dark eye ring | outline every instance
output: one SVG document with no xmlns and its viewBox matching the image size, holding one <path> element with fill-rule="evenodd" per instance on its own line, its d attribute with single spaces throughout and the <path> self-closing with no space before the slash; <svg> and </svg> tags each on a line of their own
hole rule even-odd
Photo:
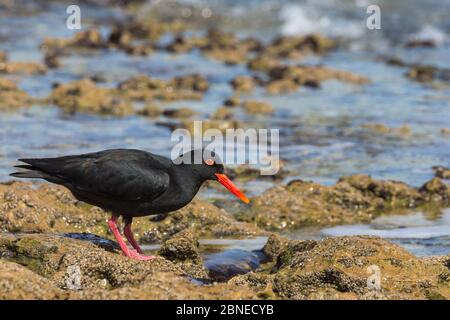
<svg viewBox="0 0 450 320">
<path fill-rule="evenodd" d="M 210 166 L 214 165 L 214 163 L 215 163 L 213 159 L 209 159 L 205 160 L 205 163 Z"/>
</svg>

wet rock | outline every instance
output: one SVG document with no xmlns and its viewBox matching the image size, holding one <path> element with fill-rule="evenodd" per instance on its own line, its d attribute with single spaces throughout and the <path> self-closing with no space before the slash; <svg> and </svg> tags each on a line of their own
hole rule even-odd
<svg viewBox="0 0 450 320">
<path fill-rule="evenodd" d="M 429 202 L 436 205 L 440 206 L 445 205 L 450 205 L 450 186 L 440 179 L 441 178 L 436 177 L 429 181 L 424 184 L 419 190 L 424 198 Z"/>
<path fill-rule="evenodd" d="M 147 243 L 152 243 L 164 241 L 180 231 L 188 229 L 195 233 L 199 237 L 205 237 L 250 236 L 261 234 L 261 230 L 249 224 L 236 221 L 231 215 L 224 210 L 217 207 L 212 204 L 202 201 L 194 199 L 189 205 L 168 215 L 164 220 L 155 222 L 151 221 L 147 223 L 147 228 L 140 240 Z"/>
<path fill-rule="evenodd" d="M 163 115 L 168 117 L 175 118 L 189 118 L 196 114 L 193 110 L 189 108 L 183 107 L 184 108 L 174 109 L 167 109 L 163 111 Z"/>
<path fill-rule="evenodd" d="M 415 39 L 407 42 L 405 45 L 406 48 L 415 48 L 420 47 L 431 48 L 436 47 L 436 43 L 432 40 L 428 40 L 422 39 L 424 40 Z"/>
<path fill-rule="evenodd" d="M 269 57 L 264 55 L 260 55 L 250 60 L 247 65 L 250 70 L 257 71 L 262 71 L 267 72 L 272 69 L 280 65 L 280 64 L 277 59 Z"/>
<path fill-rule="evenodd" d="M 139 115 L 150 117 L 152 118 L 160 116 L 162 114 L 162 110 L 157 106 L 153 104 L 149 103 L 151 104 L 147 104 L 143 109 L 138 112 Z"/>
<path fill-rule="evenodd" d="M 440 166 L 437 166 L 433 167 L 433 169 L 435 172 L 435 176 L 442 179 L 450 179 L 450 169 L 446 167 Z"/>
<path fill-rule="evenodd" d="M 0 63 L 5 63 L 8 59 L 6 52 L 2 51 L 0 51 Z"/>
<path fill-rule="evenodd" d="M 442 280 L 442 275 L 449 271 L 441 264 L 418 258 L 398 246 L 380 238 L 358 236 L 356 237 L 343 237 L 329 238 L 318 242 L 310 248 L 288 249 L 288 258 L 283 260 L 278 269 L 274 271 L 273 290 L 280 298 L 299 299 L 411 299 L 448 298 L 450 292 L 448 280 Z M 374 277 L 379 271 L 379 287 Z M 427 279 L 427 286 L 423 286 L 423 279 Z M 280 256 L 286 255 L 283 251 Z"/>
<path fill-rule="evenodd" d="M 448 128 L 442 128 L 441 130 L 441 134 L 445 136 L 446 136 L 450 135 L 450 129 Z"/>
<path fill-rule="evenodd" d="M 132 105 L 127 100 L 120 97 L 110 89 L 98 87 L 94 82 L 88 79 L 83 79 L 85 80 L 74 81 L 70 83 L 57 86 L 53 91 L 49 97 L 50 101 L 60 107 L 65 111 L 71 113 L 78 112 L 107 115 L 124 116 L 134 113 Z"/>
<path fill-rule="evenodd" d="M 224 106 L 220 107 L 214 112 L 214 113 L 211 118 L 213 120 L 229 120 L 233 119 L 234 115 L 233 111 L 229 108 Z"/>
<path fill-rule="evenodd" d="M 4 79 L 0 78 L 0 110 L 7 110 L 14 109 L 22 107 L 26 107 L 30 105 L 33 99 L 24 91 L 18 88 L 16 84 L 12 80 Z"/>
<path fill-rule="evenodd" d="M 293 66 L 291 65 L 280 65 L 270 69 L 268 73 L 271 79 L 271 80 L 290 79 L 300 85 L 315 83 L 319 83 L 324 81 L 333 79 L 356 84 L 364 84 L 369 82 L 368 78 L 346 71 L 342 71 L 322 66 L 302 65 Z"/>
<path fill-rule="evenodd" d="M 233 96 L 224 101 L 224 105 L 229 107 L 233 107 L 239 105 L 240 103 L 240 98 L 237 96 Z"/>
<path fill-rule="evenodd" d="M 74 232 L 86 232 L 95 233 L 103 236 L 107 234 L 106 215 L 102 210 L 80 202 L 74 199 L 68 190 L 60 186 L 48 184 L 38 184 L 19 182 L 14 182 L 7 184 L 0 184 L 0 231 L 5 232 L 30 232 L 34 233 L 59 232 L 63 233 Z"/>
<path fill-rule="evenodd" d="M 375 123 L 368 123 L 370 124 L 366 124 L 362 125 L 362 128 L 370 130 L 372 133 L 383 134 L 392 135 L 402 137 L 407 137 L 411 135 L 411 128 L 407 125 L 402 125 L 401 127 L 397 128 L 392 128 L 387 126 L 383 124 Z"/>
<path fill-rule="evenodd" d="M 155 271 L 170 272 L 181 275 L 182 271 L 169 261 L 159 257 L 153 260 L 144 262 L 130 259 L 117 252 L 110 252 L 88 241 L 77 240 L 49 234 L 15 234 L 12 239 L 8 236 L 0 235 L 3 244 L 1 248 L 2 256 L 6 256 L 9 260 L 17 262 L 27 267 L 38 274 L 51 280 L 57 287 L 66 289 L 109 288 L 137 284 Z"/>
<path fill-rule="evenodd" d="M 60 58 L 61 54 L 56 50 L 47 50 L 44 55 L 44 62 L 47 67 L 51 69 L 57 68 L 60 67 L 61 63 L 60 62 Z"/>
<path fill-rule="evenodd" d="M 411 65 L 409 70 L 407 71 L 406 75 L 409 79 L 423 83 L 427 83 L 435 81 L 448 82 L 450 81 L 450 69 L 440 68 L 432 66 L 426 65 Z"/>
<path fill-rule="evenodd" d="M 254 294 L 250 289 L 229 284 L 214 284 L 207 286 L 196 285 L 188 280 L 187 275 L 179 266 L 168 260 L 158 257 L 150 261 L 138 261 L 129 259 L 115 252 L 110 252 L 88 241 L 71 239 L 56 235 L 44 234 L 11 234 L 1 233 L 0 238 L 0 253 L 3 258 L 0 261 L 0 297 L 11 299 L 117 299 L 164 299 L 187 298 L 212 299 L 227 298 L 231 299 L 254 298 Z"/>
<path fill-rule="evenodd" d="M 179 232 L 169 239 L 164 242 L 158 253 L 162 256 L 176 264 L 191 277 L 197 279 L 208 280 L 209 278 L 207 271 L 203 266 L 203 261 L 199 252 L 199 244 L 198 239 L 194 232 L 188 229 L 186 229 Z"/>
<path fill-rule="evenodd" d="M 271 233 L 267 241 L 263 248 L 263 252 L 266 258 L 266 260 L 271 261 L 275 261 L 278 256 L 281 252 L 284 247 L 286 242 L 288 240 L 284 238 L 278 235 L 279 234 Z"/>
<path fill-rule="evenodd" d="M 237 76 L 230 82 L 234 90 L 242 92 L 251 92 L 253 89 L 255 85 L 254 79 L 252 77 L 246 76 Z"/>
<path fill-rule="evenodd" d="M 179 232 L 164 242 L 159 252 L 160 255 L 172 261 L 185 261 L 189 260 L 195 262 L 197 262 L 201 260 L 200 254 L 198 249 L 199 245 L 198 239 L 192 231 L 188 229 L 186 229 Z"/>
<path fill-rule="evenodd" d="M 147 101 L 156 99 L 163 100 L 188 100 L 190 99 L 197 100 L 202 98 L 204 93 L 208 87 L 208 81 L 201 76 L 195 74 L 181 77 L 177 77 L 168 81 L 150 78 L 144 75 L 138 75 L 120 83 L 118 87 L 118 92 L 122 95 L 132 100 Z"/>
<path fill-rule="evenodd" d="M 250 101 L 245 101 L 242 105 L 245 111 L 249 114 L 263 114 L 270 113 L 274 112 L 274 108 L 269 104 L 264 102 L 249 100 Z"/>
<path fill-rule="evenodd" d="M 291 79 L 282 79 L 278 80 L 275 80 L 268 82 L 265 86 L 266 91 L 270 94 L 277 94 L 293 92 L 298 90 L 300 86 L 298 83 Z"/>
<path fill-rule="evenodd" d="M 290 37 L 284 36 L 276 38 L 271 44 L 264 48 L 264 53 L 270 56 L 285 58 L 298 59 L 310 54 L 322 54 L 329 51 L 335 47 L 334 41 L 318 34 L 312 34 L 307 36 L 295 37 Z"/>
<path fill-rule="evenodd" d="M 394 208 L 415 208 L 430 203 L 439 206 L 448 206 L 448 199 L 449 187 L 440 181 L 431 181 L 418 190 L 400 182 L 387 180 L 377 181 L 366 175 L 355 175 L 348 177 L 341 178 L 335 186 L 323 186 L 315 183 L 298 180 L 293 181 L 286 186 L 277 186 L 270 189 L 260 196 L 252 200 L 251 213 L 244 215 L 239 215 L 239 219 L 249 222 L 254 222 L 263 229 L 270 230 L 294 229 L 306 225 L 332 225 L 344 223 L 367 222 L 381 214 L 390 212 Z"/>
<path fill-rule="evenodd" d="M 33 75 L 38 74 L 44 74 L 47 72 L 47 68 L 43 65 L 39 63 L 29 62 L 0 62 L 0 73 L 11 74 Z"/>
<path fill-rule="evenodd" d="M 243 128 L 243 124 L 237 120 L 233 119 L 227 120 L 218 120 L 213 119 L 209 120 L 203 120 L 202 123 L 202 132 L 203 132 L 209 129 L 217 129 L 221 131 L 222 132 L 226 132 L 227 129 L 236 129 Z M 185 120 L 183 121 L 182 122 L 182 126 L 187 129 L 190 133 L 194 133 L 194 121 Z"/>
<path fill-rule="evenodd" d="M 89 29 L 85 31 L 81 31 L 77 33 L 71 38 L 45 38 L 42 43 L 41 47 L 44 51 L 55 50 L 67 52 L 67 49 L 81 48 L 90 49 L 96 49 L 105 48 L 106 44 L 101 35 L 99 31 L 95 29 Z"/>
</svg>

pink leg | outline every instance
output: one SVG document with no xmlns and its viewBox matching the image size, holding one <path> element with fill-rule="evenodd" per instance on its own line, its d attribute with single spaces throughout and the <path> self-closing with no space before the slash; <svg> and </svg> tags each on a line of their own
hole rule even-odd
<svg viewBox="0 0 450 320">
<path fill-rule="evenodd" d="M 125 236 L 129 242 L 138 253 L 143 254 L 143 253 L 139 245 L 135 239 L 134 238 L 131 228 L 131 223 L 127 223 L 124 228 L 124 232 Z"/>
<path fill-rule="evenodd" d="M 125 256 L 126 256 L 133 259 L 140 260 L 150 260 L 154 258 L 154 256 L 145 256 L 140 254 L 134 250 L 130 250 L 127 246 L 122 237 L 117 226 L 117 218 L 113 215 L 108 222 L 109 227 L 112 232 Z"/>
</svg>

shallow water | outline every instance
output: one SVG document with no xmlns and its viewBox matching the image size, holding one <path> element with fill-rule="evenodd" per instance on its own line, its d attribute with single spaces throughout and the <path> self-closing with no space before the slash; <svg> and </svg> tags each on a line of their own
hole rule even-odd
<svg viewBox="0 0 450 320">
<path fill-rule="evenodd" d="M 319 229 L 318 228 L 300 229 L 288 235 L 295 239 L 319 239 L 330 236 L 359 235 L 379 236 L 389 240 L 402 246 L 412 253 L 419 256 L 440 255 L 447 255 L 450 251 L 450 209 L 444 209 L 441 215 L 435 216 L 428 216 L 422 212 L 418 212 L 407 214 L 381 216 L 375 219 L 369 224 L 343 225 L 329 228 Z"/>
<path fill-rule="evenodd" d="M 219 26 L 237 33 L 242 36 L 253 35 L 268 41 L 277 34 L 298 34 L 312 30 L 340 38 L 349 45 L 326 56 L 309 58 L 301 62 L 318 63 L 364 75 L 372 80 L 371 84 L 361 86 L 329 81 L 319 90 L 301 88 L 298 92 L 273 97 L 258 89 L 246 97 L 268 101 L 277 109 L 273 116 L 250 117 L 238 112 L 237 118 L 243 122 L 251 122 L 263 127 L 280 129 L 280 154 L 292 174 L 288 179 L 300 178 L 330 185 L 343 175 L 365 173 L 377 178 L 400 180 L 418 187 L 433 176 L 432 165 L 450 165 L 450 138 L 439 133 L 442 128 L 450 128 L 450 89 L 448 85 L 437 89 L 410 81 L 404 77 L 405 68 L 390 66 L 379 60 L 380 55 L 394 55 L 410 62 L 421 62 L 450 68 L 450 47 L 449 43 L 450 23 L 448 16 L 450 1 L 375 1 L 382 8 L 382 30 L 372 31 L 365 28 L 367 1 L 335 1 L 331 0 L 309 1 L 199 1 L 198 7 L 208 6 L 215 13 L 221 13 L 227 19 L 215 19 Z M 118 118 L 83 115 L 68 116 L 61 113 L 56 107 L 36 105 L 27 110 L 0 114 L 0 181 L 6 181 L 17 158 L 55 156 L 80 153 L 118 147 L 139 148 L 170 156 L 170 130 L 157 124 L 169 120 L 164 118 L 152 120 L 136 116 Z M 105 81 L 99 85 L 111 87 L 133 75 L 142 73 L 165 79 L 180 75 L 198 72 L 206 76 L 212 85 L 203 100 L 160 103 L 162 107 L 187 106 L 199 112 L 197 118 L 202 119 L 213 113 L 233 92 L 228 83 L 234 76 L 250 74 L 244 65 L 229 66 L 206 58 L 197 52 L 174 55 L 160 51 L 147 57 L 133 57 L 114 50 L 99 50 L 91 53 L 74 54 L 62 59 L 62 67 L 40 76 L 10 76 L 19 82 L 19 86 L 35 97 L 47 97 L 54 82 L 65 82 L 89 76 L 101 76 Z M 42 61 L 42 52 L 37 48 L 44 37 L 70 37 L 74 32 L 65 28 L 65 4 L 53 3 L 40 7 L 29 1 L 28 6 L 41 9 L 32 15 L 22 16 L 7 10 L 0 10 L 0 50 L 7 50 L 10 60 Z M 107 32 L 111 21 L 124 18 L 118 9 L 95 10 L 90 5 L 82 4 L 83 28 L 101 23 L 103 31 Z M 447 240 L 439 238 L 434 242 L 416 244 L 414 237 L 400 244 L 420 254 L 449 253 L 447 232 Z M 367 123 L 382 123 L 390 127 L 398 127 L 407 123 L 413 132 L 408 138 L 389 135 L 376 135 L 362 130 L 360 126 Z M 429 37 L 439 40 L 437 48 L 417 49 L 406 49 L 401 45 L 413 37 Z M 375 232 L 372 225 L 354 227 L 343 227 L 329 231 L 344 234 L 362 232 Z M 259 194 L 273 184 L 258 181 L 245 184 L 250 195 Z M 448 230 L 448 220 L 436 219 L 432 225 Z M 204 19 L 203 24 L 211 26 L 211 20 Z M 203 191 L 202 196 L 206 197 L 214 193 Z M 153 12 L 156 6 L 148 5 L 149 12 Z M 179 1 L 191 5 L 193 1 Z M 391 233 L 381 233 L 388 238 Z"/>
</svg>

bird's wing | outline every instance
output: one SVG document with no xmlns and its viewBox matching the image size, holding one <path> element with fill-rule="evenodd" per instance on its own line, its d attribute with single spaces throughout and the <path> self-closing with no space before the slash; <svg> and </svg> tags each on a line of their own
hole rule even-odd
<svg viewBox="0 0 450 320">
<path fill-rule="evenodd" d="M 148 153 L 123 153 L 115 151 L 116 152 L 106 152 L 56 158 L 40 159 L 20 159 L 25 162 L 36 168 L 65 182 L 73 188 L 94 194 L 99 194 L 121 200 L 135 201 L 138 200 L 150 200 L 154 199 L 168 189 L 170 180 L 169 174 L 164 169 L 164 164 Z"/>
</svg>

